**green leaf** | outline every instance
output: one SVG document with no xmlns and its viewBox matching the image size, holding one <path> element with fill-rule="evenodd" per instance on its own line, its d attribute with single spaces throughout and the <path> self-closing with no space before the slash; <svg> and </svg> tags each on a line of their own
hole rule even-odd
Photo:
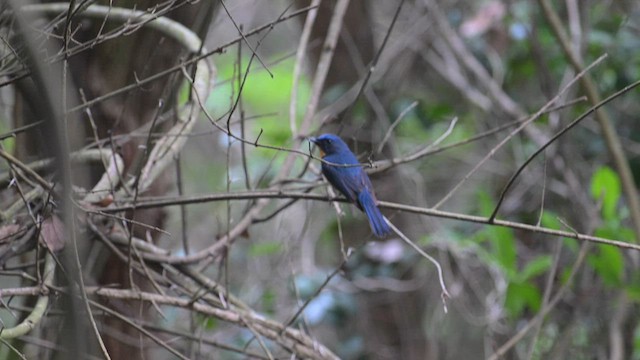
<svg viewBox="0 0 640 360">
<path fill-rule="evenodd" d="M 603 166 L 594 173 L 591 184 L 591 194 L 595 201 L 602 201 L 602 214 L 605 220 L 615 219 L 616 214 L 616 207 L 621 195 L 621 187 L 618 175 L 609 167 Z"/>
<path fill-rule="evenodd" d="M 481 216 L 489 216 L 494 209 L 495 203 L 487 192 L 483 190 L 477 192 L 477 200 L 478 211 Z"/>
<path fill-rule="evenodd" d="M 552 263 L 552 257 L 549 255 L 543 255 L 545 256 L 540 256 L 527 263 L 523 270 L 519 272 L 518 278 L 522 283 L 544 273 L 549 269 Z"/>
<path fill-rule="evenodd" d="M 565 228 L 564 227 L 560 221 L 558 220 L 558 216 L 554 212 L 548 211 L 544 211 L 542 217 L 541 222 L 541 226 L 557 230 L 562 230 Z"/>
<path fill-rule="evenodd" d="M 488 261 L 495 263 L 501 267 L 510 277 L 516 275 L 517 265 L 517 253 L 513 233 L 511 229 L 494 227 L 487 227 L 476 233 L 473 238 L 478 243 L 489 242 L 491 245 L 487 252 L 485 253 Z"/>
<path fill-rule="evenodd" d="M 272 255 L 278 253 L 282 250 L 282 246 L 280 242 L 274 241 L 264 241 L 252 244 L 249 249 L 248 253 L 252 256 L 263 256 Z"/>
<path fill-rule="evenodd" d="M 602 227 L 595 230 L 594 234 L 595 236 L 604 238 L 624 241 L 631 242 L 635 242 L 635 233 L 632 229 L 622 226 L 618 220 L 614 219 L 605 222 Z"/>
<path fill-rule="evenodd" d="M 263 312 L 267 313 L 268 314 L 274 314 L 275 310 L 277 296 L 276 292 L 272 289 L 271 288 L 267 288 L 264 292 L 261 299 L 262 303 Z"/>
<path fill-rule="evenodd" d="M 514 239 L 513 231 L 507 228 L 492 226 L 487 226 L 476 234 L 476 239 L 480 242 L 488 241 L 491 245 L 491 250 L 492 260 L 502 267 L 505 272 L 510 276 L 515 276 L 517 268 L 517 260 L 516 245 Z M 494 203 L 488 194 L 481 190 L 478 194 L 478 200 L 479 212 L 485 216 L 491 213 L 495 207 Z"/>
<path fill-rule="evenodd" d="M 505 270 L 510 271 L 515 271 L 517 266 L 517 257 L 515 243 L 513 234 L 511 230 L 506 228 L 493 228 L 492 235 L 494 238 L 491 240 L 493 245 L 496 257 L 500 265 L 502 265 Z"/>
<path fill-rule="evenodd" d="M 219 323 L 216 318 L 208 316 L 202 316 L 198 314 L 196 314 L 196 318 L 197 322 L 201 324 L 201 326 L 208 330 L 212 330 L 216 329 Z"/>
<path fill-rule="evenodd" d="M 609 245 L 599 244 L 596 251 L 588 257 L 587 261 L 590 265 L 602 279 L 605 284 L 612 286 L 618 286 L 622 283 L 622 279 L 624 267 L 624 259 L 620 249 Z"/>
<path fill-rule="evenodd" d="M 535 312 L 539 310 L 541 302 L 541 296 L 539 290 L 533 285 L 529 283 L 511 283 L 508 285 L 505 302 L 505 307 L 510 315 L 514 318 L 519 317 L 523 311 L 527 308 Z"/>
<path fill-rule="evenodd" d="M 15 148 L 15 136 L 11 136 L 6 138 L 1 141 L 0 145 L 3 146 L 5 151 L 9 153 L 13 153 Z M 10 124 L 11 122 L 2 117 L 0 117 L 0 133 L 6 133 L 10 131 L 11 131 L 11 127 L 6 126 L 6 124 Z"/>
<path fill-rule="evenodd" d="M 185 105 L 189 100 L 192 88 L 191 84 L 188 82 L 184 82 L 180 87 L 178 93 L 178 105 L 181 106 Z"/>
<path fill-rule="evenodd" d="M 256 116 L 250 119 L 246 138 L 255 139 L 262 130 L 260 142 L 281 146 L 291 145 L 291 132 L 289 120 L 289 104 L 291 96 L 295 58 L 287 58 L 278 62 L 269 67 L 270 75 L 257 61 L 253 61 L 242 90 L 243 107 L 248 116 Z M 236 99 L 239 88 L 237 73 L 237 55 L 229 53 L 220 57 L 218 63 L 218 84 L 207 101 L 207 107 L 214 117 L 221 117 L 226 125 L 227 110 L 231 108 Z M 295 122 L 300 123 L 310 96 L 310 82 L 307 76 L 302 75 L 299 80 L 298 97 Z M 256 149 L 257 153 L 269 158 L 273 157 L 274 151 L 266 149 Z M 246 73 L 250 58 L 248 54 L 242 60 L 242 77 Z M 236 115 L 240 114 L 240 110 L 236 108 Z M 276 53 L 275 59 L 282 58 Z"/>
<path fill-rule="evenodd" d="M 559 230 L 565 230 L 566 228 L 560 221 L 555 213 L 551 211 L 545 211 L 542 216 L 541 222 L 541 226 L 552 229 Z M 574 252 L 578 251 L 579 245 L 576 239 L 569 238 L 562 238 L 564 245 Z"/>
<path fill-rule="evenodd" d="M 640 286 L 636 285 L 632 285 L 625 288 L 626 292 L 626 293 L 629 299 L 632 301 L 637 303 L 640 302 Z"/>
</svg>

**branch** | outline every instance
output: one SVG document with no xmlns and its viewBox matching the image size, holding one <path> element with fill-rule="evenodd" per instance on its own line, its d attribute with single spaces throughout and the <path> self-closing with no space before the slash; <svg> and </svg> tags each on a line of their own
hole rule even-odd
<svg viewBox="0 0 640 360">
<path fill-rule="evenodd" d="M 625 154 L 618 136 L 607 112 L 602 109 L 595 112 L 596 118 L 599 124 L 610 154 L 613 159 L 621 180 L 623 190 L 627 198 L 636 237 L 636 241 L 639 241 L 640 231 L 640 199 L 630 167 L 629 162 Z M 548 0 L 538 0 L 545 16 L 550 24 L 551 28 L 567 58 L 575 70 L 580 73 L 584 68 L 581 58 L 574 50 L 562 26 L 562 22 Z M 591 76 L 587 75 L 580 79 L 589 100 L 594 107 L 602 101 L 596 85 Z"/>
<path fill-rule="evenodd" d="M 303 63 L 306 54 L 306 50 L 315 20 L 317 16 L 317 8 L 320 4 L 320 0 L 313 0 L 312 6 L 313 8 L 309 12 L 305 21 L 302 33 L 296 53 L 296 60 L 294 66 L 289 108 L 289 116 L 290 128 L 293 138 L 297 137 L 297 103 L 298 87 L 302 71 Z"/>
<path fill-rule="evenodd" d="M 379 201 L 379 206 L 383 208 L 437 217 L 505 227 L 554 236 L 572 238 L 580 241 L 600 243 L 614 246 L 624 249 L 640 251 L 640 245 L 573 232 L 559 230 L 532 225 L 478 216 L 462 214 L 383 201 Z M 304 199 L 331 202 L 335 201 L 346 202 L 345 198 L 332 198 L 323 195 L 289 191 L 270 190 L 266 191 L 250 191 L 246 192 L 199 195 L 177 199 L 163 199 L 138 202 L 135 206 L 136 209 L 179 205 L 218 201 L 259 199 L 265 201 L 269 199 Z M 226 247 L 230 240 L 242 234 L 248 226 L 252 224 L 255 217 L 263 206 L 258 206 L 250 209 L 244 217 L 237 223 L 235 227 L 208 247 L 195 253 L 184 256 L 175 256 L 159 254 L 140 254 L 147 261 L 165 262 L 171 264 L 185 264 L 198 262 L 210 256 L 219 255 Z M 102 211 L 106 213 L 129 210 L 134 207 L 130 205 L 116 208 L 107 208 Z M 94 210 L 84 209 L 88 211 Z"/>
<path fill-rule="evenodd" d="M 28 333 L 40 322 L 47 308 L 49 302 L 48 289 L 53 283 L 56 263 L 51 253 L 47 252 L 45 260 L 43 283 L 40 289 L 40 295 L 32 311 L 23 322 L 12 328 L 5 328 L 0 331 L 0 340 L 11 339 L 19 337 Z M 3 296 L 9 294 L 2 293 L 0 292 Z"/>
<path fill-rule="evenodd" d="M 240 326 L 245 327 L 249 324 L 264 337 L 274 341 L 301 357 L 313 359 L 339 359 L 330 350 L 299 331 L 267 319 L 257 314 L 237 309 L 222 309 L 196 302 L 192 303 L 190 299 L 138 291 L 100 288 L 87 288 L 87 294 L 114 299 L 135 300 L 179 307 L 215 317 L 221 320 Z"/>
<path fill-rule="evenodd" d="M 438 208 L 448 200 L 466 181 L 468 179 L 479 169 L 503 146 L 528 125 L 537 119 L 555 103 L 559 100 L 564 93 L 581 78 L 590 70 L 604 60 L 607 55 L 603 55 L 578 74 L 562 88 L 554 98 L 549 101 L 528 119 L 510 133 L 487 153 L 448 193 L 433 207 Z"/>
<path fill-rule="evenodd" d="M 442 291 L 441 296 L 443 303 L 444 308 L 444 312 L 447 313 L 448 311 L 446 303 L 447 299 L 452 298 L 446 287 L 443 274 L 442 268 L 438 261 L 419 247 L 419 246 L 412 241 L 385 217 L 384 218 L 385 221 L 401 239 L 415 250 L 422 256 L 435 265 L 437 271 L 441 289 Z"/>
<path fill-rule="evenodd" d="M 497 360 L 502 359 L 504 354 L 515 345 L 531 330 L 546 317 L 551 310 L 555 308 L 558 303 L 564 296 L 569 289 L 573 279 L 585 258 L 590 248 L 589 244 L 583 244 L 577 258 L 570 271 L 569 277 L 553 298 L 535 317 L 519 330 L 517 334 L 515 335 L 504 344 L 493 354 L 487 359 L 492 360 Z"/>
<path fill-rule="evenodd" d="M 592 107 L 569 124 L 550 139 L 541 147 L 528 158 L 512 176 L 502 191 L 497 204 L 489 219 L 491 220 L 495 218 L 503 201 L 504 201 L 507 192 L 524 169 L 535 157 L 541 153 L 550 145 L 580 122 L 603 106 L 625 93 L 639 86 L 640 84 L 640 80 L 632 84 L 625 87 Z"/>
</svg>

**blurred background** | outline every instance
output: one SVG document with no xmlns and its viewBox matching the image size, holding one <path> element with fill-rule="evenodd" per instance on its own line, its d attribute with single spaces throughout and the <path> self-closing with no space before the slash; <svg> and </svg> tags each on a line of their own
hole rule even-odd
<svg viewBox="0 0 640 360">
<path fill-rule="evenodd" d="M 31 332 L 0 339 L 0 358 L 63 358 L 74 350 L 81 358 L 242 359 L 243 358 L 344 358 L 344 359 L 640 359 L 637 179 L 640 174 L 640 96 L 636 88 L 619 95 L 558 138 L 552 138 L 604 99 L 640 80 L 640 3 L 633 1 L 82 1 L 79 10 L 49 9 L 45 3 L 26 10 L 18 0 L 0 6 L 0 132 L 3 155 L 1 163 L 0 318 L 8 330 L 33 315 L 50 238 L 67 237 L 63 252 L 50 251 L 58 259 L 55 284 L 45 283 L 50 292 L 46 313 Z M 383 212 L 410 239 L 440 263 L 449 297 L 444 296 L 436 266 L 394 235 L 381 240 L 371 234 L 366 217 L 352 205 L 326 201 L 333 194 L 321 177 L 318 153 L 305 138 L 323 133 L 336 133 L 346 140 L 361 162 L 373 165 L 368 170 L 380 201 L 485 218 L 452 220 L 383 205 Z M 57 199 L 19 165 L 33 169 L 49 182 L 63 185 L 63 170 L 37 161 L 60 155 L 47 137 L 54 137 L 41 101 L 65 94 L 59 129 L 78 133 L 67 148 L 78 153 L 104 148 L 122 157 L 120 185 L 112 183 L 96 198 L 87 199 L 111 159 L 71 165 L 71 183 L 76 205 L 72 226 Z M 131 8 L 181 23 L 202 41 L 203 48 L 183 45 L 180 36 L 149 27 L 148 19 L 116 20 L 116 11 L 87 15 L 90 7 Z M 83 324 L 74 324 L 64 300 L 78 280 L 66 275 L 75 265 L 84 278 Z M 38 79 L 37 62 L 66 81 L 44 92 Z M 133 239 L 170 252 L 155 257 L 134 252 Z M 70 250 L 69 232 L 78 235 L 77 266 L 58 255 Z M 197 80 L 206 64 L 210 91 L 199 93 L 188 81 Z M 576 239 L 575 233 L 629 244 L 631 248 Z M 169 158 L 147 187 L 143 171 Z M 165 139 L 178 150 L 163 158 L 154 152 Z M 314 340 L 296 347 L 286 328 Z M 87 343 L 83 349 L 59 331 L 75 325 L 75 340 Z M 514 226 L 487 225 L 503 194 L 496 217 Z M 512 176 L 533 155 L 507 193 L 502 192 Z M 229 312 L 222 315 L 193 308 L 199 303 Z M 65 221 L 63 236 L 48 223 Z M 146 300 L 137 291 L 166 297 Z M 196 283 L 190 290 L 178 289 L 187 280 Z M 213 52 L 196 63 L 193 54 Z M 34 17 L 21 26 L 17 15 Z M 101 289 L 119 289 L 122 293 L 101 293 Z"/>
</svg>

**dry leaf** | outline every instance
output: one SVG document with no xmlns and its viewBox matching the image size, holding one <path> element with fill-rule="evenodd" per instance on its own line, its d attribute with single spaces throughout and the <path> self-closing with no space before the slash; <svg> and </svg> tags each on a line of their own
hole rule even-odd
<svg viewBox="0 0 640 360">
<path fill-rule="evenodd" d="M 21 229 L 20 225 L 16 224 L 8 224 L 10 225 L 1 226 L 0 229 L 0 243 L 8 242 L 10 238 L 14 235 L 21 231 Z"/>
<path fill-rule="evenodd" d="M 42 222 L 40 234 L 40 241 L 44 243 L 46 247 L 55 252 L 59 251 L 63 249 L 65 245 L 64 232 L 64 225 L 57 215 L 53 215 Z"/>
</svg>

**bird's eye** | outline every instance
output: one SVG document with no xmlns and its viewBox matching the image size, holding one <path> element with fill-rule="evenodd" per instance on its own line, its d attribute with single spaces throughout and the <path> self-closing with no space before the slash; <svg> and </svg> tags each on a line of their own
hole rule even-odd
<svg viewBox="0 0 640 360">
<path fill-rule="evenodd" d="M 331 139 L 327 139 L 327 143 L 331 143 L 333 141 Z"/>
</svg>

